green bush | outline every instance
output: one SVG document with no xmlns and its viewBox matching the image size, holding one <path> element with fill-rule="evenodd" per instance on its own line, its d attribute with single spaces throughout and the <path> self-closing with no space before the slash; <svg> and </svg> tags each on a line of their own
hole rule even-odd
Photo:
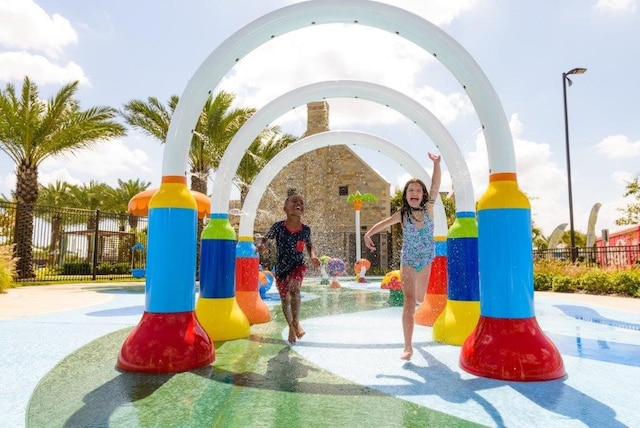
<svg viewBox="0 0 640 428">
<path fill-rule="evenodd" d="M 107 262 L 106 263 L 102 263 L 97 266 L 97 275 L 118 274 L 125 274 L 130 272 L 130 263 L 115 263 L 117 264 Z"/>
<path fill-rule="evenodd" d="M 544 272 L 534 272 L 534 290 L 539 291 L 547 291 L 552 290 L 552 283 L 554 275 L 550 273 Z"/>
<path fill-rule="evenodd" d="M 640 272 L 633 270 L 635 271 L 623 271 L 615 273 L 612 277 L 611 280 L 613 287 L 612 287 L 616 293 L 628 296 L 636 297 L 640 297 Z"/>
<path fill-rule="evenodd" d="M 611 280 L 611 276 L 603 271 L 595 271 L 586 273 L 579 278 L 578 283 L 578 288 L 590 294 L 611 294 L 614 290 L 613 284 Z"/>
<path fill-rule="evenodd" d="M 556 292 L 560 292 L 571 293 L 575 292 L 577 288 L 575 281 L 570 278 L 566 276 L 555 276 L 552 281 L 552 291 Z"/>
<path fill-rule="evenodd" d="M 13 245 L 2 245 L 0 248 L 0 293 L 5 293 L 6 289 L 14 287 L 16 285 L 13 280 L 16 274 L 15 270 L 17 259 L 13 257 Z"/>
<path fill-rule="evenodd" d="M 92 265 L 88 262 L 65 262 L 62 267 L 62 275 L 92 275 Z"/>
</svg>

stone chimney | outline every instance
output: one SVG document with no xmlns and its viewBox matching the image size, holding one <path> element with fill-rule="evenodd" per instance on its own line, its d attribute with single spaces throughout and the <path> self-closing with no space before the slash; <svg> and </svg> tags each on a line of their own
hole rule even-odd
<svg viewBox="0 0 640 428">
<path fill-rule="evenodd" d="M 307 103 L 307 129 L 302 137 L 313 135 L 322 132 L 329 131 L 329 104 L 325 101 L 319 101 L 315 102 Z"/>
</svg>

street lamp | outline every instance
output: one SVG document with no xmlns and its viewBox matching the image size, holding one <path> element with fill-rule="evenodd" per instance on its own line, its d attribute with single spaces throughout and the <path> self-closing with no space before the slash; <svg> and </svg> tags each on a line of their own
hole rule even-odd
<svg viewBox="0 0 640 428">
<path fill-rule="evenodd" d="M 573 212 L 572 187 L 571 174 L 570 149 L 569 138 L 567 100 L 567 81 L 570 87 L 572 82 L 567 75 L 578 74 L 582 74 L 586 72 L 587 68 L 574 68 L 569 71 L 562 73 L 563 85 L 564 112 L 565 128 L 566 159 L 567 165 L 568 189 L 570 224 L 570 237 L 571 259 L 572 263 L 575 263 L 577 257 L 575 243 L 574 219 Z"/>
</svg>

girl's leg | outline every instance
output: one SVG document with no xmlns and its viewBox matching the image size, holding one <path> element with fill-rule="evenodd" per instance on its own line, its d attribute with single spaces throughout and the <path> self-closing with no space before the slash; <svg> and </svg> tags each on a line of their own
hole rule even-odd
<svg viewBox="0 0 640 428">
<path fill-rule="evenodd" d="M 291 292 L 288 292 L 282 300 L 282 310 L 286 321 L 289 327 L 289 331 L 288 340 L 291 344 L 296 342 L 296 337 L 295 330 L 293 326 L 293 322 L 292 299 Z"/>
<path fill-rule="evenodd" d="M 431 268 L 431 264 L 424 266 L 420 271 L 414 271 L 416 275 L 414 284 L 415 282 L 416 302 L 421 304 L 424 300 L 428 286 L 430 278 Z"/>
<path fill-rule="evenodd" d="M 292 280 L 290 284 L 291 307 L 292 317 L 292 321 L 291 325 L 294 329 L 296 337 L 301 338 L 305 333 L 299 324 L 301 301 L 301 281 L 297 280 Z"/>
<path fill-rule="evenodd" d="M 414 319 L 416 304 L 416 289 L 415 282 L 417 278 L 416 271 L 411 267 L 402 265 L 400 270 L 401 272 L 401 279 L 404 297 L 402 320 L 404 341 L 404 350 L 401 359 L 408 360 L 411 358 L 413 352 L 412 343 L 412 339 L 414 327 Z"/>
</svg>

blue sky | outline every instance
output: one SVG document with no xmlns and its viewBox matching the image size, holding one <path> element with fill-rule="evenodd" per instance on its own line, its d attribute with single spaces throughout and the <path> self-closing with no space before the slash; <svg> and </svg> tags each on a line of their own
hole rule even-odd
<svg viewBox="0 0 640 428">
<path fill-rule="evenodd" d="M 625 183 L 640 173 L 640 89 L 637 66 L 640 60 L 640 0 L 572 0 L 556 1 L 456 0 L 390 1 L 384 1 L 419 15 L 442 28 L 471 54 L 494 86 L 512 128 L 519 185 L 531 199 L 533 220 L 548 236 L 558 224 L 569 222 L 562 85 L 562 73 L 578 66 L 589 69 L 585 74 L 573 77 L 574 84 L 567 89 L 575 229 L 585 233 L 592 205 L 602 203 L 595 231 L 622 229 L 614 223 L 630 200 L 624 199 Z M 0 0 L 0 85 L 3 89 L 9 81 L 19 86 L 26 74 L 40 86 L 42 96 L 46 98 L 72 79 L 82 82 L 77 95 L 83 106 L 105 105 L 120 108 L 129 100 L 154 96 L 165 102 L 173 94 L 181 95 L 192 75 L 209 54 L 227 38 L 259 16 L 296 1 L 279 0 L 191 1 L 112 0 L 108 1 Z M 330 24 L 299 30 L 279 37 L 255 50 L 229 72 L 219 87 L 236 93 L 238 105 L 260 107 L 287 91 L 314 82 L 336 79 L 356 79 L 378 83 L 400 91 L 420 101 L 446 125 L 464 153 L 477 198 L 487 189 L 488 171 L 486 148 L 477 117 L 461 86 L 441 64 L 413 44 L 383 31 L 360 26 Z M 68 159 L 52 159 L 41 164 L 39 180 L 45 185 L 58 179 L 77 184 L 97 179 L 115 186 L 117 181 L 140 178 L 158 186 L 162 175 L 163 145 L 133 130 L 128 136 Z M 438 149 L 415 125 L 396 113 L 367 101 L 330 100 L 331 130 L 356 130 L 382 136 L 412 154 L 431 171 L 427 153 Z M 360 148 L 359 153 L 393 186 L 402 186 L 408 177 L 401 167 L 386 157 Z M 305 128 L 306 108 L 298 108 L 277 121 L 284 130 L 299 135 Z M 0 193 L 8 195 L 15 185 L 14 166 L 4 152 L 0 154 Z M 451 190 L 446 164 L 442 190 Z"/>
</svg>

